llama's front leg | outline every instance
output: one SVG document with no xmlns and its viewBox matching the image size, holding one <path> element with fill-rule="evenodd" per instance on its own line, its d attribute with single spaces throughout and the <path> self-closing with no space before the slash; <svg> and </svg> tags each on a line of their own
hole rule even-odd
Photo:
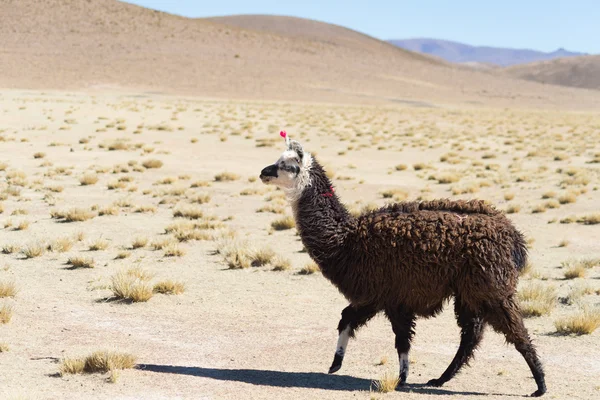
<svg viewBox="0 0 600 400">
<path fill-rule="evenodd" d="M 386 313 L 392 325 L 392 328 L 395 334 L 395 347 L 396 347 L 399 359 L 399 385 L 402 386 L 406 384 L 409 370 L 409 354 L 412 337 L 414 336 L 415 320 L 415 315 L 412 313 L 405 310 L 386 310 Z"/>
<path fill-rule="evenodd" d="M 338 329 L 339 335 L 333 362 L 329 370 L 330 374 L 338 371 L 341 367 L 348 343 L 350 338 L 354 336 L 357 329 L 367 323 L 377 312 L 374 308 L 368 307 L 356 307 L 351 304 L 342 311 L 342 317 L 338 325 Z"/>
</svg>

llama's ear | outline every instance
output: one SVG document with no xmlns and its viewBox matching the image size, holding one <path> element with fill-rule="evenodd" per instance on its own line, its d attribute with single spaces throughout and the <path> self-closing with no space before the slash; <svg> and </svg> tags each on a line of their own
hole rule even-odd
<svg viewBox="0 0 600 400">
<path fill-rule="evenodd" d="M 294 140 L 291 140 L 290 142 L 289 149 L 295 151 L 298 155 L 300 159 L 302 159 L 304 155 L 304 152 L 302 147 L 300 143 Z"/>
</svg>

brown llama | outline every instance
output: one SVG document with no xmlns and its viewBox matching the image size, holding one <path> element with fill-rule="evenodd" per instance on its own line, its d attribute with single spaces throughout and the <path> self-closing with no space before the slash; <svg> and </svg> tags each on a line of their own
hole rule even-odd
<svg viewBox="0 0 600 400">
<path fill-rule="evenodd" d="M 471 357 L 481 341 L 486 323 L 505 336 L 508 343 L 512 343 L 525 359 L 537 384 L 537 389 L 531 396 L 541 396 L 547 391 L 541 363 L 525 327 L 516 297 L 516 289 L 519 273 L 526 264 L 527 252 L 524 237 L 502 213 L 481 201 L 459 201 L 441 200 L 392 204 L 356 217 L 351 215 L 339 200 L 321 165 L 297 143 L 286 137 L 287 148 L 276 163 L 263 169 L 259 177 L 265 184 L 273 184 L 285 190 L 291 203 L 298 231 L 304 245 L 312 259 L 319 265 L 324 276 L 334 284 L 351 304 L 343 310 L 338 328 L 339 338 L 330 374 L 341 368 L 347 344 L 355 331 L 382 310 L 391 322 L 400 364 L 400 385 L 405 385 L 408 374 L 408 355 L 417 317 L 431 317 L 440 313 L 445 302 L 454 297 L 454 310 L 461 333 L 459 348 L 452 362 L 440 377 L 429 381 L 428 385 L 441 386 L 452 378 Z"/>
</svg>

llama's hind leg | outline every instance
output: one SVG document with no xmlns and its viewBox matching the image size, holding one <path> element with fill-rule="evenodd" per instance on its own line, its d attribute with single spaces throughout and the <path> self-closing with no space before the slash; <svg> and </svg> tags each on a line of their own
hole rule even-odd
<svg viewBox="0 0 600 400">
<path fill-rule="evenodd" d="M 546 391 L 545 377 L 541 362 L 538 357 L 536 350 L 532 343 L 524 324 L 521 312 L 514 298 L 510 297 L 499 304 L 486 313 L 485 318 L 495 330 L 504 334 L 508 343 L 512 343 L 525 359 L 532 373 L 538 388 L 531 396 L 536 397 L 542 396 Z"/>
<path fill-rule="evenodd" d="M 480 315 L 472 312 L 466 307 L 462 303 L 458 297 L 455 300 L 455 313 L 459 327 L 461 328 L 461 338 L 459 347 L 455 356 L 450 364 L 443 374 L 437 379 L 430 380 L 427 384 L 433 386 L 441 386 L 454 377 L 464 364 L 468 363 L 472 357 L 474 351 L 480 343 L 483 336 L 484 326 L 484 322 Z"/>
<path fill-rule="evenodd" d="M 356 307 L 351 304 L 342 311 L 342 317 L 338 325 L 339 337 L 333 362 L 329 370 L 329 374 L 337 372 L 341 368 L 347 345 L 350 338 L 354 336 L 356 330 L 367 323 L 377 312 L 373 307 Z"/>
<path fill-rule="evenodd" d="M 413 313 L 403 310 L 386 310 L 386 313 L 391 323 L 395 336 L 395 346 L 398 353 L 400 369 L 399 370 L 399 385 L 401 386 L 405 385 L 408 376 L 409 368 L 409 359 L 408 357 L 410 349 L 412 337 L 414 336 L 415 320 L 415 316 Z"/>
</svg>

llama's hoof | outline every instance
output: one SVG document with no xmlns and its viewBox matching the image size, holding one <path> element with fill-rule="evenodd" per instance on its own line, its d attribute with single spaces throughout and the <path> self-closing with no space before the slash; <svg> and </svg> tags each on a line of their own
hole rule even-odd
<svg viewBox="0 0 600 400">
<path fill-rule="evenodd" d="M 397 387 L 402 387 L 406 386 L 406 380 L 402 381 L 402 380 L 398 383 Z"/>
<path fill-rule="evenodd" d="M 341 369 L 341 365 L 332 365 L 327 373 L 332 374 L 340 370 Z"/>
<path fill-rule="evenodd" d="M 546 393 L 546 389 L 545 388 L 543 389 L 539 389 L 535 391 L 535 392 L 531 394 L 531 397 L 540 397 Z"/>
<path fill-rule="evenodd" d="M 336 372 L 340 369 L 342 365 L 343 357 L 337 354 L 335 354 L 333 362 L 329 370 L 329 374 L 332 374 Z"/>
<path fill-rule="evenodd" d="M 444 382 L 439 379 L 432 379 L 428 381 L 426 385 L 429 386 L 439 387 L 443 386 Z"/>
</svg>

